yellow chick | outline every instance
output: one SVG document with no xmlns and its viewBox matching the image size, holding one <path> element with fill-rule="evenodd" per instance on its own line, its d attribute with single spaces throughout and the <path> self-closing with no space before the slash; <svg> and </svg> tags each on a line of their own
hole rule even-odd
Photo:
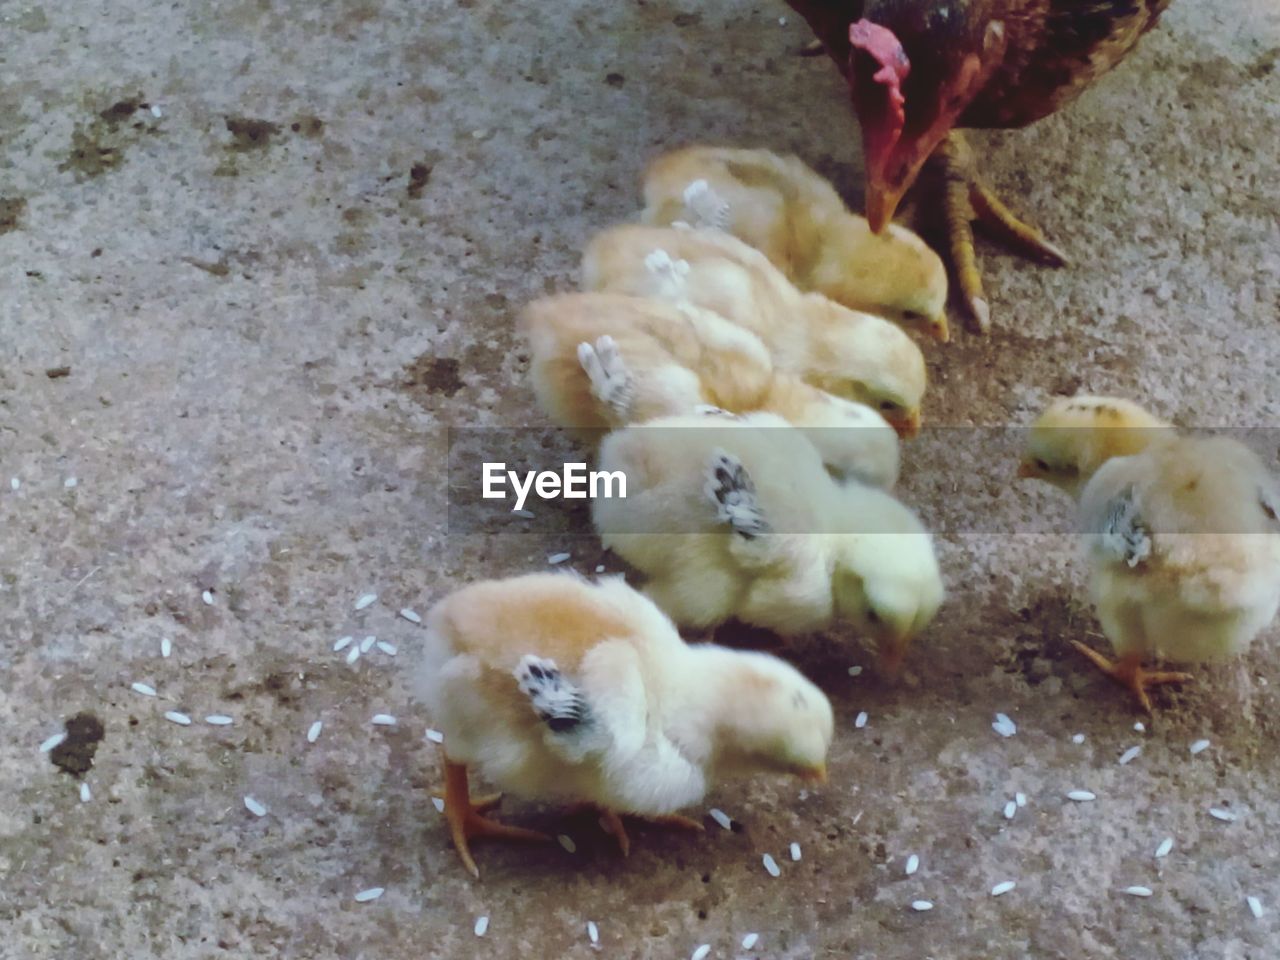
<svg viewBox="0 0 1280 960">
<path fill-rule="evenodd" d="M 605 544 L 647 576 L 646 591 L 679 625 L 706 628 L 732 618 L 785 635 L 804 634 L 842 622 L 873 638 L 888 672 L 895 672 L 910 641 L 932 620 L 945 595 L 931 539 L 914 514 L 885 491 L 855 483 L 838 484 L 829 477 L 816 450 L 804 435 L 773 414 L 756 414 L 733 418 L 699 417 L 670 418 L 627 428 L 608 436 L 600 448 L 600 468 L 623 471 L 627 479 L 627 498 L 593 501 L 593 521 Z"/>
<path fill-rule="evenodd" d="M 702 827 L 674 813 L 695 803 L 723 780 L 762 773 L 791 774 L 810 781 L 825 781 L 825 758 L 833 736 L 833 711 L 824 693 L 787 663 L 766 654 L 735 651 L 712 645 L 686 646 L 669 619 L 654 604 L 616 576 L 591 583 L 575 575 L 542 573 L 469 585 L 440 601 L 427 615 L 425 648 L 412 676 L 412 689 L 444 736 L 446 782 L 444 810 L 456 849 L 470 873 L 479 876 L 468 843 L 477 836 L 544 841 L 545 835 L 499 824 L 482 815 L 496 801 L 472 802 L 467 770 L 474 769 L 496 784 L 530 800 L 589 805 L 598 808 L 626 855 L 630 843 L 618 814 L 637 815 L 673 825 Z"/>
<path fill-rule="evenodd" d="M 770 351 L 777 369 L 795 374 L 823 391 L 875 407 L 903 436 L 913 436 L 920 426 L 920 407 L 926 384 L 925 362 L 919 347 L 898 327 L 877 316 L 848 309 L 820 294 L 803 294 L 758 251 L 730 235 L 719 231 L 624 225 L 596 234 L 585 251 L 582 267 L 583 289 L 622 293 L 705 308 L 757 335 Z"/>
<path fill-rule="evenodd" d="M 767 348 L 757 337 L 713 312 L 695 307 L 615 294 L 570 294 L 541 299 L 528 306 L 521 318 L 532 347 L 531 372 L 535 393 L 542 407 L 557 424 L 575 429 L 599 431 L 669 415 L 690 414 L 709 407 L 734 413 L 771 410 L 807 432 L 835 477 L 860 479 L 888 489 L 897 480 L 899 456 L 897 439 L 883 417 L 864 405 L 825 393 L 793 376 L 775 373 Z"/>
<path fill-rule="evenodd" d="M 818 292 L 847 307 L 879 314 L 945 342 L 950 337 L 946 316 L 947 276 L 943 261 L 914 233 L 893 223 L 880 235 L 872 233 L 866 219 L 850 212 L 831 184 L 794 156 L 783 156 L 763 150 L 694 146 L 663 155 L 651 163 L 645 174 L 643 221 L 659 226 L 682 222 L 694 227 L 711 227 L 729 232 L 759 250 L 800 289 Z"/>
<path fill-rule="evenodd" d="M 1147 687 L 1190 680 L 1188 673 L 1145 670 L 1148 658 L 1196 664 L 1244 653 L 1258 633 L 1272 621 L 1280 604 L 1280 488 L 1254 453 L 1242 444 L 1227 437 L 1185 437 L 1132 403 L 1110 398 L 1087 397 L 1055 401 L 1036 423 L 1020 473 L 1044 479 L 1078 495 L 1080 529 L 1084 532 L 1092 598 L 1105 632 L 1118 655 L 1114 662 L 1076 640 L 1072 644 L 1108 675 L 1131 691 L 1145 711 L 1152 711 Z"/>
</svg>

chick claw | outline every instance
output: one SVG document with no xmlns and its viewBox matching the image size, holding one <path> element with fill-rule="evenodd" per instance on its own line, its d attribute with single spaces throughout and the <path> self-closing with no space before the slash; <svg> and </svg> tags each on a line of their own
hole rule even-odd
<svg viewBox="0 0 1280 960">
<path fill-rule="evenodd" d="M 1140 657 L 1126 656 L 1113 661 L 1084 644 L 1073 640 L 1072 644 L 1076 649 L 1116 682 L 1125 687 L 1132 693 L 1147 714 L 1152 714 L 1153 710 L 1146 688 L 1157 685 L 1190 682 L 1193 678 L 1190 673 L 1163 671 L 1147 671 L 1142 667 Z"/>
<path fill-rule="evenodd" d="M 631 845 L 630 838 L 621 816 L 616 812 L 609 809 L 599 808 L 599 823 L 604 832 L 613 837 L 618 843 L 621 854 L 624 858 L 629 856 Z M 697 832 L 706 832 L 703 824 L 690 818 L 677 814 L 646 816 L 640 818 L 654 825 Z"/>
<path fill-rule="evenodd" d="M 578 345 L 577 352 L 578 360 L 590 383 L 592 395 L 607 406 L 621 423 L 627 421 L 634 396 L 634 381 L 620 354 L 616 343 L 611 336 L 603 335 L 593 344 L 584 341 Z"/>
<path fill-rule="evenodd" d="M 736 533 L 749 540 L 768 532 L 769 528 L 756 498 L 756 492 L 753 481 L 740 460 L 731 454 L 718 449 L 712 456 L 704 489 L 707 496 L 717 507 L 717 519 L 730 525 Z"/>
<path fill-rule="evenodd" d="M 445 760 L 446 781 L 444 814 L 448 822 L 455 847 L 466 869 L 478 880 L 479 872 L 469 848 L 469 840 L 482 837 L 529 842 L 550 842 L 552 837 L 536 831 L 507 826 L 485 818 L 480 815 L 498 804 L 501 794 L 479 799 L 474 802 L 470 799 L 466 766 Z"/>
</svg>

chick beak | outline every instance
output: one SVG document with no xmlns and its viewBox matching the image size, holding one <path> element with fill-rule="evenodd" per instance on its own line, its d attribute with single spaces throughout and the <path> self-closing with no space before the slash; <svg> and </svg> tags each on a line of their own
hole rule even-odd
<svg viewBox="0 0 1280 960">
<path fill-rule="evenodd" d="M 910 439 L 916 436 L 919 432 L 922 420 L 919 410 L 907 413 L 885 418 L 901 438 Z"/>
<path fill-rule="evenodd" d="M 884 638 L 878 645 L 878 671 L 882 678 L 888 681 L 896 681 L 901 675 L 905 654 L 911 638 L 909 634 L 895 635 Z"/>
<path fill-rule="evenodd" d="M 828 781 L 827 769 L 825 763 L 811 768 L 807 768 L 798 774 L 802 782 L 818 784 L 824 784 Z"/>
<path fill-rule="evenodd" d="M 1027 462 L 1020 462 L 1017 471 L 1017 477 L 1021 479 L 1034 478 L 1038 476 L 1038 472 L 1034 466 Z"/>
<path fill-rule="evenodd" d="M 942 343 L 946 343 L 950 341 L 949 325 L 945 314 L 931 320 L 929 324 L 929 335 L 936 341 Z"/>
</svg>

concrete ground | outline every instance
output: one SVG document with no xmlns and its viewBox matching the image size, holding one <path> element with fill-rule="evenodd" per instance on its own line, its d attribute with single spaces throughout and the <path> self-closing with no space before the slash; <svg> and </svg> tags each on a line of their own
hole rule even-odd
<svg viewBox="0 0 1280 960">
<path fill-rule="evenodd" d="M 561 548 L 582 572 L 608 560 L 586 532 L 474 535 L 446 529 L 445 432 L 449 426 L 540 426 L 512 316 L 525 300 L 573 285 L 577 253 L 590 231 L 631 214 L 644 159 L 669 146 L 706 140 L 797 151 L 849 190 L 858 184 L 856 130 L 831 65 L 791 55 L 807 35 L 781 3 L 399 1 L 56 4 L 0 2 L 0 270 L 0 957 L 215 958 L 687 957 L 704 942 L 716 959 L 742 955 L 741 937 L 760 933 L 753 955 L 775 958 L 1269 958 L 1280 952 L 1277 627 L 1242 665 L 1203 672 L 1138 733 L 1131 704 L 1066 648 L 1067 639 L 1098 636 L 1071 545 L 1046 531 L 1067 521 L 1070 506 L 1051 491 L 1009 483 L 1013 461 L 981 455 L 961 431 L 933 430 L 907 449 L 904 493 L 938 528 L 951 597 L 894 689 L 844 669 L 866 658 L 850 637 L 798 642 L 791 656 L 832 695 L 840 720 L 828 787 L 811 791 L 768 779 L 726 788 L 709 798 L 743 826 L 690 837 L 641 828 L 625 861 L 589 820 L 509 802 L 506 818 L 573 836 L 578 851 L 479 846 L 480 883 L 463 874 L 430 801 L 440 769 L 401 672 L 421 630 L 398 616 L 476 578 L 540 569 Z M 930 347 L 929 425 L 1024 424 L 1050 395 L 1082 389 L 1125 393 L 1188 425 L 1272 425 L 1280 414 L 1280 23 L 1272 0 L 1182 1 L 1132 59 L 1064 113 L 1025 131 L 978 137 L 989 178 L 1075 257 L 1071 269 L 1046 271 L 984 248 L 994 334 Z M 370 651 L 349 667 L 333 642 L 374 633 L 402 653 Z M 78 714 L 72 739 L 45 755 L 37 747 Z M 989 725 L 998 710 L 1017 721 L 1017 736 L 1001 739 Z M 1000 810 L 1017 791 L 1030 799 L 1008 822 Z M 1090 805 L 1063 800 L 1077 787 L 1099 795 Z M 382 899 L 357 904 L 354 893 L 377 885 Z M 779 858 L 781 878 L 764 873 L 762 854 Z"/>
</svg>

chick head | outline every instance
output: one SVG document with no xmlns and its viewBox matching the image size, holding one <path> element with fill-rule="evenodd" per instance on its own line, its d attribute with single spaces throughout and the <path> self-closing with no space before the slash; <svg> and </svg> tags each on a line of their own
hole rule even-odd
<svg viewBox="0 0 1280 960">
<path fill-rule="evenodd" d="M 886 493 L 848 487 L 844 494 L 870 499 L 874 509 L 861 514 L 869 521 L 863 531 L 836 534 L 832 578 L 832 602 L 838 620 L 849 623 L 874 641 L 883 673 L 890 677 L 897 676 L 910 643 L 933 620 L 945 597 L 945 589 L 931 538 L 912 512 Z"/>
<path fill-rule="evenodd" d="M 723 729 L 719 750 L 723 762 L 744 771 L 765 770 L 789 774 L 815 783 L 826 780 L 826 756 L 834 734 L 834 712 L 826 695 L 793 666 L 769 654 L 750 652 L 734 652 L 739 664 L 732 687 L 732 725 Z"/>
<path fill-rule="evenodd" d="M 845 399 L 863 403 L 878 411 L 902 437 L 916 436 L 922 423 L 920 409 L 926 385 L 926 367 L 921 350 L 902 329 L 881 318 L 855 312 L 834 303 L 828 303 L 829 321 L 815 325 L 816 340 L 805 379 L 814 386 Z"/>
<path fill-rule="evenodd" d="M 1165 435 L 1170 425 L 1128 400 L 1087 395 L 1054 400 L 1031 426 L 1018 470 L 1018 477 L 1041 479 L 1076 497 L 1101 465 L 1113 457 L 1137 454 Z"/>
<path fill-rule="evenodd" d="M 870 309 L 905 327 L 917 330 L 942 343 L 950 339 L 946 308 L 948 285 L 946 268 L 941 258 L 916 233 L 896 224 L 891 224 L 881 235 L 870 234 L 858 253 L 860 262 L 852 267 L 858 278 L 849 280 L 875 300 L 876 306 Z"/>
</svg>

